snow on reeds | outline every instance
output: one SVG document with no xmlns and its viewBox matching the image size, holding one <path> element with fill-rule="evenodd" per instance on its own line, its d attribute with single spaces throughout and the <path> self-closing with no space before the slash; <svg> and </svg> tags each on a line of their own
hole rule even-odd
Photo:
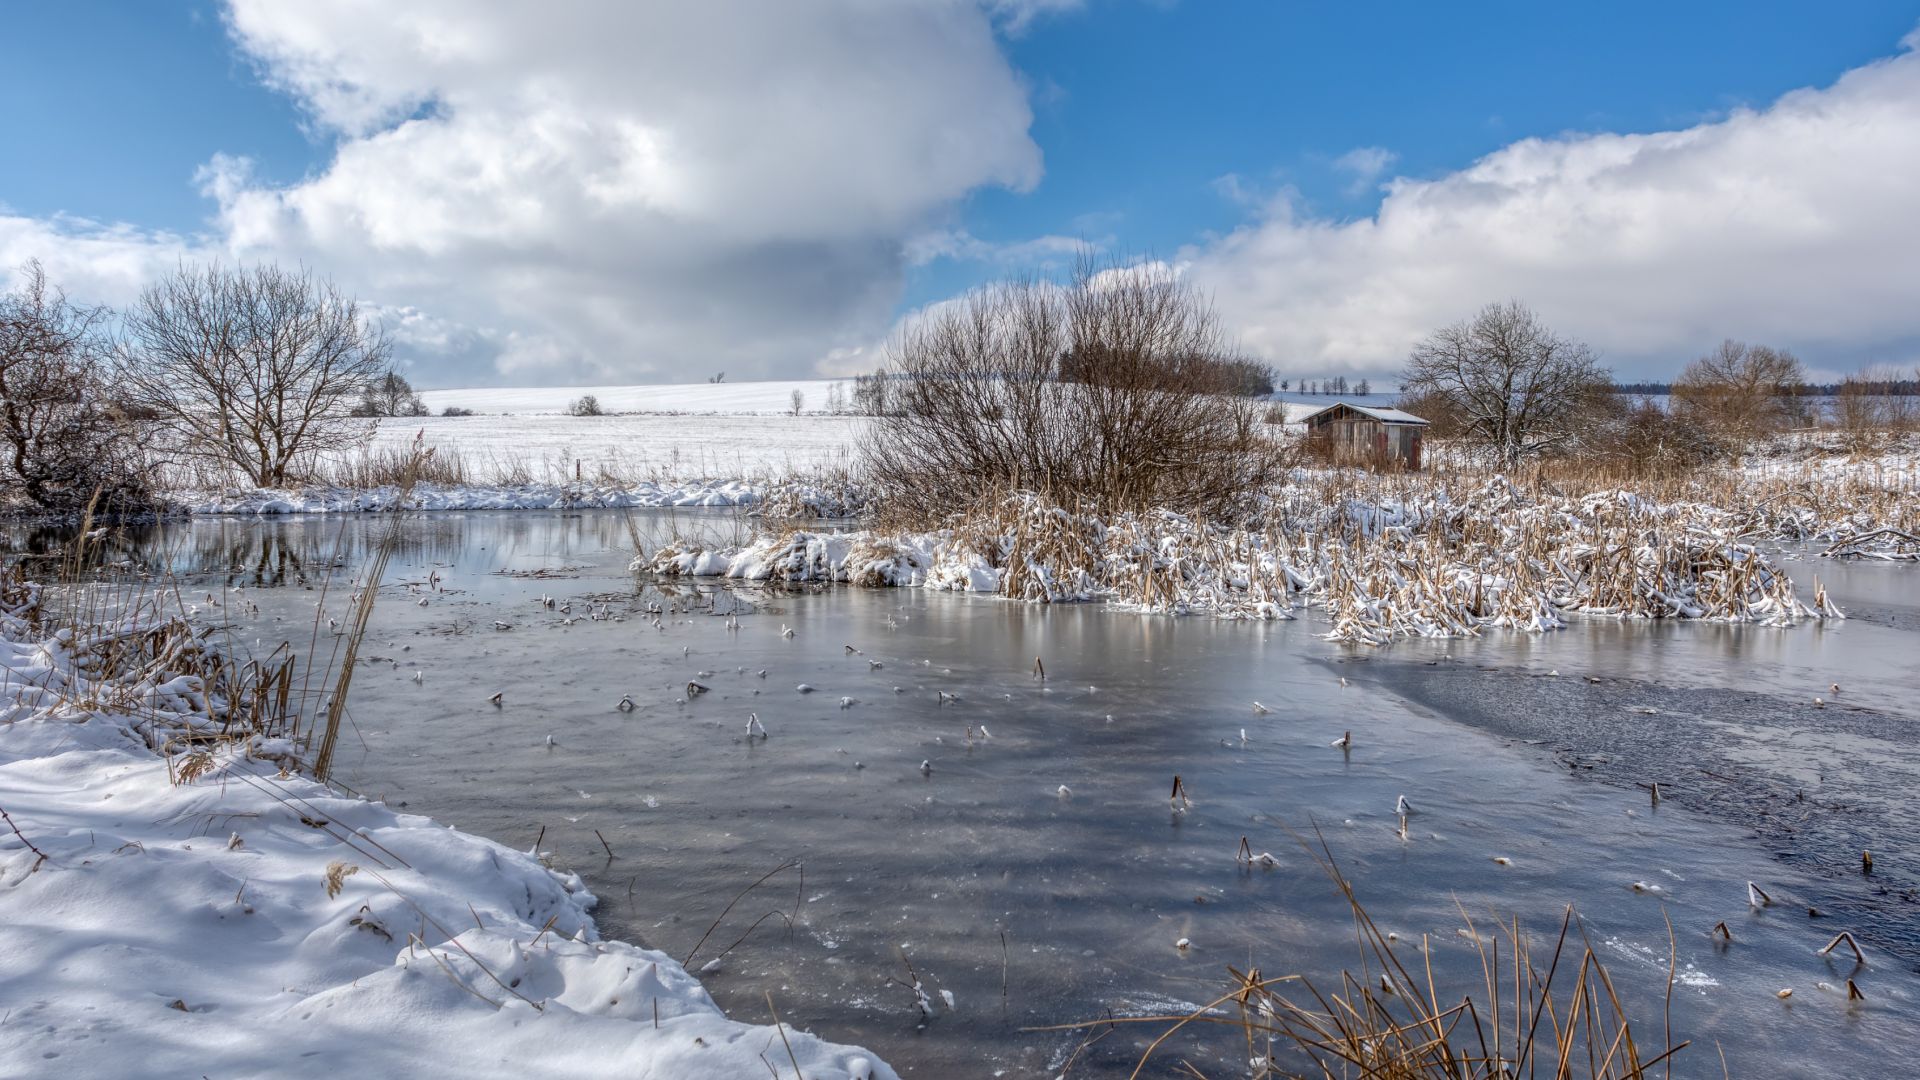
<svg viewBox="0 0 1920 1080">
<path fill-rule="evenodd" d="M 84 610 L 75 610 L 71 594 L 99 593 L 99 587 L 68 585 L 61 610 L 43 611 L 41 586 L 15 580 L 0 589 L 0 648 L 9 649 L 7 686 L 0 700 L 7 721 L 42 710 L 113 714 L 151 748 L 167 750 L 211 741 L 243 745 L 252 756 L 294 762 L 302 694 L 295 656 L 284 647 L 263 660 L 240 656 L 216 628 L 166 611 L 159 596 L 140 597 L 122 607 L 103 596 L 79 601 Z"/>
<path fill-rule="evenodd" d="M 1400 637 L 1468 637 L 1487 627 L 1540 631 L 1562 627 L 1567 614 L 1624 618 L 1688 618 L 1776 625 L 1843 616 L 1820 592 L 1803 601 L 1789 576 L 1756 543 L 1767 540 L 1831 539 L 1829 553 L 1894 552 L 1911 541 L 1914 493 L 1867 486 L 1786 484 L 1670 487 L 1667 499 L 1618 487 L 1568 494 L 1579 485 L 1532 476 L 1374 477 L 1350 471 L 1299 472 L 1248 522 L 1228 526 L 1157 510 L 1097 516 L 1061 506 L 1031 492 L 1005 492 L 936 529 L 821 533 L 789 522 L 740 547 L 716 547 L 683 539 L 635 560 L 635 568 L 668 575 L 711 575 L 753 580 L 821 581 L 981 592 L 1037 603 L 1100 599 L 1134 611 L 1284 619 L 1302 605 L 1325 609 L 1333 639 L 1381 645 Z"/>
</svg>

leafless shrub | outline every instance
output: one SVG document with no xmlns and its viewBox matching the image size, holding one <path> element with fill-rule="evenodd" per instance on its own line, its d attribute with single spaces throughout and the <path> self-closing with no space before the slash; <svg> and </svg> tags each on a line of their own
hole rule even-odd
<svg viewBox="0 0 1920 1080">
<path fill-rule="evenodd" d="M 76 305 L 49 283 L 37 259 L 23 266 L 21 287 L 0 297 L 0 452 L 5 454 L 4 484 L 40 509 L 67 513 L 93 504 L 97 514 L 144 510 L 151 500 L 147 461 L 139 447 L 132 416 L 110 402 L 110 343 L 104 328 L 107 310 Z"/>
<path fill-rule="evenodd" d="M 291 272 L 269 265 L 234 271 L 217 265 L 187 265 L 145 290 L 125 320 L 131 339 L 120 366 L 129 405 L 148 414 L 180 455 L 228 463 L 254 485 L 284 485 L 318 454 L 339 451 L 365 440 L 374 425 L 350 416 L 358 393 L 385 369 L 391 345 L 381 331 L 363 320 L 357 303 L 306 270 Z"/>
<path fill-rule="evenodd" d="M 1597 417 L 1596 408 L 1611 391 L 1611 375 L 1588 346 L 1555 334 L 1529 309 L 1517 302 L 1488 305 L 1472 318 L 1438 330 L 1415 346 L 1402 377 L 1403 392 L 1445 416 L 1463 439 L 1479 444 L 1509 466 L 1539 452 L 1566 446 L 1591 429 Z"/>
<path fill-rule="evenodd" d="M 475 415 L 473 410 L 457 406 L 453 406 L 449 405 L 443 409 L 440 415 L 444 417 L 462 417 Z"/>
<path fill-rule="evenodd" d="M 1652 398 L 1612 394 L 1592 435 L 1580 446 L 1581 455 L 1591 461 L 1614 465 L 1621 476 L 1635 478 L 1666 471 L 1691 469 L 1725 456 L 1733 449 L 1728 443 L 1687 416 L 1663 407 Z"/>
<path fill-rule="evenodd" d="M 1831 411 L 1832 422 L 1846 448 L 1853 454 L 1871 454 L 1895 437 L 1912 432 L 1920 420 L 1920 400 L 1909 394 L 1899 392 L 1903 387 L 1897 376 L 1884 371 L 1864 369 L 1842 381 Z"/>
<path fill-rule="evenodd" d="M 568 411 L 570 415 L 578 417 L 604 416 L 604 412 L 596 396 L 588 394 L 570 403 Z"/>
<path fill-rule="evenodd" d="M 800 389 L 794 389 L 790 394 L 789 402 L 792 415 L 798 416 L 802 412 L 805 402 L 805 395 Z"/>
<path fill-rule="evenodd" d="M 1801 364 L 1790 352 L 1728 340 L 1710 353 L 1690 363 L 1673 383 L 1673 396 L 1680 415 L 1732 445 L 1743 446 L 1759 436 L 1804 424 L 1805 414 L 1799 391 L 1807 376 Z"/>
<path fill-rule="evenodd" d="M 1260 405 L 1233 395 L 1227 343 L 1210 306 L 1191 286 L 1159 266 L 1097 265 L 1083 256 L 1066 284 L 1018 278 L 973 292 L 907 329 L 890 347 L 887 374 L 895 413 L 880 417 L 862 440 L 864 465 L 880 496 L 911 515 L 931 520 L 1000 491 L 1030 488 L 1065 504 L 1104 508 L 1162 506 L 1214 515 L 1231 513 L 1245 495 L 1262 486 L 1275 469 L 1275 445 L 1259 425 Z"/>
</svg>

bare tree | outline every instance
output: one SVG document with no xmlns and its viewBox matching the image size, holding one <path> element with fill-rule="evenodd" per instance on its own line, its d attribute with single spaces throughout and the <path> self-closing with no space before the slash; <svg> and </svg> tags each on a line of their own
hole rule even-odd
<svg viewBox="0 0 1920 1080">
<path fill-rule="evenodd" d="M 383 332 L 363 320 L 357 303 L 306 270 L 291 272 L 267 265 L 231 270 L 215 265 L 187 265 L 145 290 L 125 320 L 131 340 L 121 366 L 132 404 L 151 413 L 181 454 L 233 466 L 255 485 L 282 485 L 290 481 L 319 454 L 351 447 L 371 435 L 373 424 L 351 417 L 357 395 L 386 369 L 390 345 Z"/>
<path fill-rule="evenodd" d="M 578 417 L 588 417 L 604 415 L 604 411 L 596 396 L 588 394 L 570 403 L 568 411 L 570 415 Z"/>
<path fill-rule="evenodd" d="M 799 416 L 804 407 L 805 401 L 805 396 L 803 392 L 798 389 L 791 390 L 789 401 L 792 415 Z"/>
<path fill-rule="evenodd" d="M 1728 340 L 1710 353 L 1690 363 L 1673 385 L 1673 395 L 1682 416 L 1732 443 L 1744 443 L 1762 435 L 1793 425 L 1801 418 L 1799 391 L 1807 376 L 1801 364 L 1790 352 Z"/>
<path fill-rule="evenodd" d="M 414 417 L 431 415 L 431 411 L 405 378 L 396 371 L 389 370 L 369 382 L 362 391 L 360 402 L 352 412 L 356 417 Z"/>
<path fill-rule="evenodd" d="M 95 502 L 99 511 L 144 509 L 149 497 L 145 461 L 126 414 L 109 403 L 104 377 L 110 368 L 111 342 L 104 328 L 108 310 L 72 304 L 62 292 L 50 286 L 41 263 L 34 259 L 21 268 L 22 285 L 0 298 L 0 440 L 4 440 L 7 482 L 41 509 L 69 511 Z"/>
<path fill-rule="evenodd" d="M 1402 377 L 1402 391 L 1413 398 L 1433 399 L 1444 405 L 1464 439 L 1483 444 L 1508 464 L 1575 439 L 1611 390 L 1611 375 L 1588 346 L 1554 334 L 1525 306 L 1517 302 L 1489 304 L 1471 319 L 1438 330 L 1415 346 Z"/>
<path fill-rule="evenodd" d="M 891 395 L 891 388 L 887 377 L 882 371 L 869 375 L 855 375 L 852 396 L 852 404 L 855 412 L 867 416 L 880 416 L 894 411 Z"/>
<path fill-rule="evenodd" d="M 1159 507 L 1225 513 L 1264 481 L 1274 459 L 1255 402 L 1235 395 L 1241 376 L 1210 307 L 1186 282 L 1157 266 L 1096 265 L 1084 256 L 1064 285 L 1024 278 L 993 285 L 947 305 L 906 330 L 890 347 L 887 369 L 892 410 L 869 429 L 862 448 L 868 473 L 898 508 L 922 518 L 936 518 L 1004 487 L 1038 490 L 1066 503 L 1105 508 Z"/>
</svg>

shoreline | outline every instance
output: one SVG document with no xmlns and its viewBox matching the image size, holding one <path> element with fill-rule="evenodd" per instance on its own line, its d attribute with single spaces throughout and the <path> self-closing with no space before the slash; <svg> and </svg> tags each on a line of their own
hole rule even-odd
<svg viewBox="0 0 1920 1080">
<path fill-rule="evenodd" d="M 14 825 L 0 835 L 0 1011 L 0 1058 L 16 1076 L 54 1068 L 67 1076 L 338 1075 L 343 1070 L 428 1077 L 627 1076 L 639 1072 L 716 1080 L 792 1068 L 825 1080 L 898 1080 L 874 1054 L 798 1031 L 736 1022 L 724 1016 L 697 980 L 666 954 L 599 937 L 591 913 L 597 901 L 574 873 L 551 870 L 534 855 L 275 770 L 276 746 L 256 740 L 206 754 L 156 755 L 124 716 L 68 709 L 47 689 L 57 646 L 6 642 L 10 717 L 0 724 L 0 802 Z"/>
</svg>

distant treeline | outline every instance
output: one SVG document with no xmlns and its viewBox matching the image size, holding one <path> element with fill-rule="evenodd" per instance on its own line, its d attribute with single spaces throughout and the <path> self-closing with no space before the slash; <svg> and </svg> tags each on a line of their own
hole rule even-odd
<svg viewBox="0 0 1920 1080">
<path fill-rule="evenodd" d="M 1805 397 L 1838 396 L 1845 392 L 1864 394 L 1874 396 L 1920 396 L 1920 380 L 1909 379 L 1901 380 L 1850 379 L 1843 382 L 1822 384 L 1801 383 L 1796 390 L 1796 395 Z M 1613 393 L 1629 395 L 1671 395 L 1673 384 L 1661 382 L 1637 382 L 1613 385 Z"/>
</svg>

